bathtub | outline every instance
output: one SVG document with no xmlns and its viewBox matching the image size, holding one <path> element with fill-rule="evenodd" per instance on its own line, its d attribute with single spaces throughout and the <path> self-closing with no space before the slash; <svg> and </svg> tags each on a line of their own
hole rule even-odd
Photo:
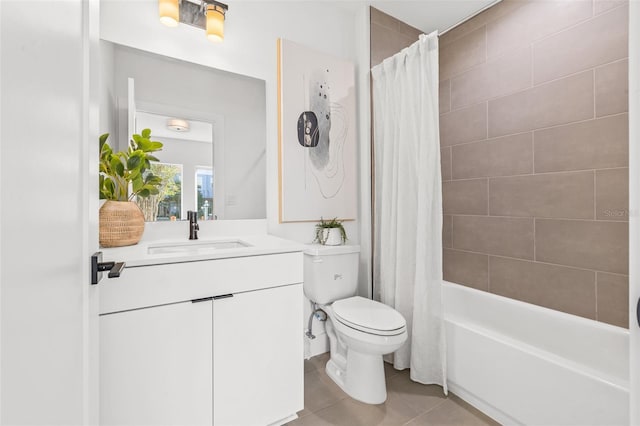
<svg viewBox="0 0 640 426">
<path fill-rule="evenodd" d="M 443 289 L 444 313 L 447 341 L 447 365 L 449 390 L 503 424 L 552 425 L 629 425 L 629 332 L 624 329 L 469 288 L 444 281 Z"/>
</svg>

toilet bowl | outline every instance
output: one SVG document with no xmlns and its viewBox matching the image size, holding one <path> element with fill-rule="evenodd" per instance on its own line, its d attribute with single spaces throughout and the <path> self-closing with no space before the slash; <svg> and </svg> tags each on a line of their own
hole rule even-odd
<svg viewBox="0 0 640 426">
<path fill-rule="evenodd" d="M 406 321 L 400 313 L 387 305 L 355 295 L 357 286 L 358 246 L 349 246 L 327 247 L 314 245 L 305 250 L 304 290 L 306 296 L 327 314 L 326 329 L 330 345 L 330 359 L 326 366 L 327 375 L 344 391 L 353 398 L 368 404 L 382 404 L 387 398 L 383 361 L 382 356 L 395 351 L 403 345 L 407 339 Z"/>
<path fill-rule="evenodd" d="M 322 306 L 328 317 L 326 330 L 330 341 L 331 356 L 326 366 L 326 372 L 343 391 L 355 399 L 368 404 L 382 404 L 387 398 L 383 361 L 382 356 L 395 351 L 403 345 L 407 338 L 406 323 L 403 317 L 396 311 L 381 303 L 356 296 L 336 301 L 332 305 Z M 361 316 L 367 312 L 381 314 L 380 318 Z"/>
</svg>

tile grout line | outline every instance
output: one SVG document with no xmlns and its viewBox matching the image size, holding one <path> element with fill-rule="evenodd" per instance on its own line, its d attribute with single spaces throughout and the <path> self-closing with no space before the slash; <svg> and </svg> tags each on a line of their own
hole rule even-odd
<svg viewBox="0 0 640 426">
<path fill-rule="evenodd" d="M 453 179 L 453 151 L 452 146 L 449 146 L 449 155 L 450 161 L 449 160 L 450 175 L 452 181 Z"/>
<path fill-rule="evenodd" d="M 596 69 L 595 66 L 592 70 L 592 80 L 593 100 L 593 119 L 597 118 L 596 104 L 597 106 L 596 91 Z"/>
<path fill-rule="evenodd" d="M 489 139 L 489 101 L 488 99 L 485 103 L 485 110 L 486 128 L 486 139 Z"/>
<path fill-rule="evenodd" d="M 484 27 L 485 28 L 484 32 L 485 38 L 485 57 L 482 62 L 475 63 L 471 65 L 467 65 L 466 67 L 461 69 L 457 71 L 451 72 L 449 74 L 445 74 L 446 76 L 445 80 L 452 80 L 466 73 L 477 69 L 483 66 L 488 64 L 487 55 L 488 57 L 487 48 L 487 34 L 486 25 L 482 26 L 471 32 L 475 32 L 479 30 Z M 445 51 L 450 44 L 443 46 L 439 45 L 439 53 L 444 49 Z"/>
<path fill-rule="evenodd" d="M 485 253 L 471 250 L 455 248 L 443 248 L 443 250 L 451 250 L 460 252 L 473 254 L 492 257 L 502 258 L 510 260 L 540 264 L 550 266 L 556 266 L 565 268 L 578 270 L 596 273 L 601 273 L 615 275 L 624 277 L 628 277 L 628 275 L 623 273 L 606 271 L 595 270 L 582 267 L 548 262 L 544 261 L 521 258 L 512 257 L 499 254 Z"/>
<path fill-rule="evenodd" d="M 580 70 L 548 80 L 537 83 L 534 82 L 534 64 L 531 65 L 531 83 L 530 87 L 516 90 L 475 102 L 454 107 L 452 102 L 450 100 L 450 109 L 446 112 L 439 115 L 445 115 L 450 113 L 459 111 L 463 109 L 478 105 L 486 101 L 493 101 L 497 100 L 525 92 L 544 85 L 552 83 L 581 74 L 611 65 L 620 62 L 628 60 L 628 56 L 624 57 L 618 58 L 608 62 L 591 66 L 591 67 Z M 448 80 L 453 80 L 453 77 L 449 77 Z M 446 81 L 447 79 L 442 80 Z"/>
<path fill-rule="evenodd" d="M 536 224 L 537 220 L 536 217 L 533 217 L 533 261 L 536 262 L 537 260 L 537 254 L 536 235 Z"/>
<path fill-rule="evenodd" d="M 439 403 L 414 417 L 408 420 L 407 422 L 403 423 L 403 425 L 406 425 L 418 418 L 431 412 L 442 405 L 443 403 L 449 399 L 448 395 L 447 397 L 443 398 L 442 399 Z M 405 401 L 403 397 L 401 395 L 400 398 L 404 401 Z"/>
<path fill-rule="evenodd" d="M 449 94 L 448 111 L 446 112 L 451 112 L 452 110 L 452 80 L 450 77 L 448 87 Z"/>
<path fill-rule="evenodd" d="M 489 64 L 488 45 L 488 30 L 486 22 L 485 25 L 481 28 L 484 28 L 483 34 L 484 32 L 485 50 L 485 59 L 484 64 L 487 65 Z"/>
<path fill-rule="evenodd" d="M 298 418 L 303 418 L 307 417 L 311 415 L 316 415 L 320 412 L 335 406 L 346 399 L 350 397 L 349 396 L 345 394 L 346 395 L 342 397 L 331 404 L 321 408 L 315 411 L 311 411 L 307 414 Z"/>
<path fill-rule="evenodd" d="M 488 292 L 491 293 L 491 264 L 490 260 L 491 256 L 487 255 L 487 282 Z"/>
<path fill-rule="evenodd" d="M 595 281 L 594 279 L 595 285 L 595 317 L 596 321 L 599 321 L 598 301 L 598 272 L 595 272 Z"/>
<path fill-rule="evenodd" d="M 571 30 L 579 26 L 594 20 L 604 15 L 611 13 L 617 9 L 625 6 L 625 1 L 623 3 L 608 10 L 606 10 L 598 14 L 593 13 L 588 17 L 576 22 L 569 26 L 550 34 L 548 34 L 538 39 L 532 40 L 532 43 L 535 44 L 564 32 Z"/>
<path fill-rule="evenodd" d="M 628 61 L 630 57 L 626 56 L 625 57 L 613 60 L 612 61 L 596 65 L 592 66 L 594 67 L 592 68 L 596 70 L 602 68 L 619 63 L 620 62 Z"/>
<path fill-rule="evenodd" d="M 558 174 L 572 174 L 592 172 L 618 170 L 628 169 L 627 165 L 626 166 L 616 167 L 594 168 L 573 170 L 563 170 L 528 173 L 496 176 L 484 176 L 468 177 L 453 179 L 443 179 L 442 182 L 458 182 L 483 179 L 487 178 L 492 179 L 506 179 L 518 177 L 539 176 Z M 527 216 L 519 216 L 523 218 Z"/>
<path fill-rule="evenodd" d="M 451 248 L 453 248 L 454 230 L 454 223 L 453 216 L 451 216 Z M 444 250 L 444 247 L 443 248 Z"/>
<path fill-rule="evenodd" d="M 450 74 L 447 78 L 451 79 L 451 78 L 456 77 L 478 68 L 482 65 L 498 61 L 522 48 L 521 46 L 512 47 L 501 51 L 493 56 L 489 56 L 488 51 L 488 38 L 487 23 L 480 27 L 461 37 L 460 39 L 465 37 L 470 34 L 479 30 L 483 27 L 485 28 L 485 61 L 482 63 L 475 64 Z M 546 35 L 540 38 L 529 40 L 529 44 L 533 50 L 534 44 L 580 25 L 594 18 L 591 16 L 569 26 Z M 455 39 L 449 44 L 442 46 L 444 48 L 449 46 L 459 39 Z M 603 13 L 610 13 L 608 11 Z"/>
<path fill-rule="evenodd" d="M 530 70 L 530 84 L 529 89 L 532 89 L 535 85 L 534 79 L 535 65 L 535 58 L 533 42 L 531 41 L 528 46 L 530 50 L 531 59 Z"/>
<path fill-rule="evenodd" d="M 628 111 L 625 111 L 609 114 L 593 118 L 582 119 L 565 123 L 549 126 L 531 129 L 497 136 L 490 136 L 486 138 L 450 144 L 443 147 L 465 145 L 474 143 L 485 142 L 498 139 L 520 135 L 532 132 L 546 131 L 552 129 L 586 123 L 591 121 L 595 121 L 624 115 L 628 115 Z M 482 105 L 482 103 L 472 105 L 475 106 Z M 450 113 L 443 113 L 440 117 L 448 114 Z"/>
<path fill-rule="evenodd" d="M 577 218 L 557 217 L 535 216 L 518 216 L 496 215 L 483 215 L 451 212 L 447 212 L 442 214 L 463 217 L 475 217 L 484 218 L 507 219 L 524 220 L 534 218 L 534 217 L 539 220 L 558 221 L 566 221 L 587 222 L 612 223 L 628 223 L 628 220 L 611 220 L 599 219 L 595 221 L 591 218 Z"/>
<path fill-rule="evenodd" d="M 487 189 L 486 194 L 486 204 L 487 210 L 486 208 L 487 213 L 486 216 L 490 216 L 491 212 L 490 207 L 490 179 L 488 176 L 486 179 L 486 185 Z"/>
<path fill-rule="evenodd" d="M 594 220 L 598 220 L 597 215 L 597 172 L 594 168 L 593 173 L 593 186 L 594 184 L 593 193 L 593 199 L 594 213 L 594 217 L 593 215 Z"/>
<path fill-rule="evenodd" d="M 532 130 L 531 134 L 532 154 L 532 172 L 535 176 L 536 173 L 535 162 L 535 134 Z"/>
</svg>

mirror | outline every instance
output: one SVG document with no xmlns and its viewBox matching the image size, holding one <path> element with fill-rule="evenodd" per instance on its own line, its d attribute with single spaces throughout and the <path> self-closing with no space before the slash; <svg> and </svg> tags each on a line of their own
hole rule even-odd
<svg viewBox="0 0 640 426">
<path fill-rule="evenodd" d="M 266 110 L 264 81 L 123 46 L 101 40 L 101 98 L 100 125 L 101 133 L 108 132 L 118 137 L 109 140 L 120 150 L 125 149 L 132 133 L 139 133 L 145 128 L 151 129 L 151 139 L 161 141 L 164 145 L 162 151 L 157 152 L 159 163 L 153 165 L 152 173 L 162 175 L 164 183 L 158 196 L 138 201 L 147 221 L 185 220 L 187 210 L 197 210 L 200 220 L 241 219 L 266 219 Z"/>
</svg>

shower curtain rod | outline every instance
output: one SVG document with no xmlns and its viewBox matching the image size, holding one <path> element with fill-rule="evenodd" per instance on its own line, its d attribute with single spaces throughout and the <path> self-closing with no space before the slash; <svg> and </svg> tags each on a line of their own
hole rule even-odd
<svg viewBox="0 0 640 426">
<path fill-rule="evenodd" d="M 443 31 L 438 33 L 439 37 L 445 34 L 451 30 L 468 21 L 493 6 L 502 1 L 503 0 L 496 0 L 491 3 L 475 13 L 467 17 L 453 25 L 449 27 Z"/>
</svg>

